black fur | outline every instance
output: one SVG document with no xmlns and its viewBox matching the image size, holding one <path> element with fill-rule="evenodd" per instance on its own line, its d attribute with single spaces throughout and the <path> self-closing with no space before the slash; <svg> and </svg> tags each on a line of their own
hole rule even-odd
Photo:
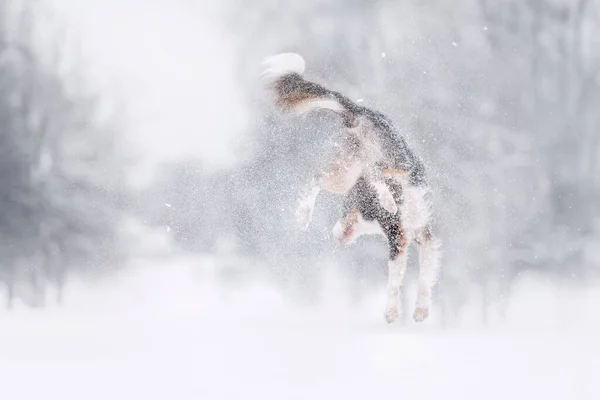
<svg viewBox="0 0 600 400">
<path fill-rule="evenodd" d="M 361 177 L 347 194 L 344 200 L 342 220 L 355 206 L 365 221 L 377 221 L 381 227 L 389 242 L 390 259 L 393 260 L 398 256 L 400 250 L 398 245 L 403 234 L 402 229 L 400 210 L 395 216 L 382 207 L 379 202 L 375 191 L 365 178 Z M 401 185 L 391 180 L 385 180 L 398 206 L 402 205 L 402 189 Z"/>
</svg>

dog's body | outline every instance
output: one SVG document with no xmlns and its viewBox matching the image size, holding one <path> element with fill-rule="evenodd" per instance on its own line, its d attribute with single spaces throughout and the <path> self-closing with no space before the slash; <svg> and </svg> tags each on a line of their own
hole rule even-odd
<svg viewBox="0 0 600 400">
<path fill-rule="evenodd" d="M 320 109 L 330 110 L 341 116 L 344 126 L 336 139 L 336 153 L 326 169 L 313 177 L 301 194 L 297 211 L 298 221 L 305 230 L 311 218 L 317 196 L 321 190 L 345 195 L 344 214 L 333 230 L 337 240 L 348 243 L 363 234 L 384 234 L 390 246 L 388 300 L 385 317 L 388 322 L 394 321 L 398 315 L 399 290 L 405 273 L 407 247 L 414 241 L 420 246 L 419 261 L 420 267 L 417 305 L 413 316 L 416 321 L 423 321 L 428 315 L 432 289 L 439 269 L 438 242 L 432 231 L 429 191 L 423 164 L 409 148 L 404 138 L 395 132 L 390 120 L 381 113 L 357 105 L 339 93 L 330 90 L 318 84 L 303 79 L 304 61 L 300 55 L 289 53 L 270 57 L 265 62 L 270 66 L 263 75 L 267 87 L 274 95 L 276 104 L 282 109 L 302 113 Z"/>
</svg>

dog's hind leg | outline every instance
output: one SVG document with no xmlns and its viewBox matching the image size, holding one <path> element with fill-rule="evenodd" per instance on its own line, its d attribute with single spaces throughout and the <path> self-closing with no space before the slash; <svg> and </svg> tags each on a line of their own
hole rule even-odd
<svg viewBox="0 0 600 400">
<path fill-rule="evenodd" d="M 407 263 L 407 252 L 408 242 L 399 222 L 385 230 L 387 235 L 390 248 L 390 254 L 388 264 L 389 273 L 387 295 L 387 303 L 384 316 L 386 321 L 390 323 L 394 322 L 399 316 L 400 304 L 400 291 L 405 275 Z"/>
<path fill-rule="evenodd" d="M 440 266 L 440 242 L 433 234 L 430 226 L 426 226 L 419 236 L 419 279 L 416 305 L 413 318 L 417 322 L 421 322 L 428 318 L 432 295 L 432 290 L 437 280 Z"/>
</svg>

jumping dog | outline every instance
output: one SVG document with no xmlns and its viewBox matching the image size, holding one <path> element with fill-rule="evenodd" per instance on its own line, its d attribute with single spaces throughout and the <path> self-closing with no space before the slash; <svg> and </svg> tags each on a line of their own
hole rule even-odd
<svg viewBox="0 0 600 400">
<path fill-rule="evenodd" d="M 317 196 L 322 189 L 345 196 L 342 218 L 334 225 L 333 234 L 339 241 L 348 244 L 363 234 L 382 234 L 387 240 L 390 248 L 388 265 L 389 269 L 388 298 L 384 316 L 387 322 L 394 322 L 399 314 L 399 294 L 406 270 L 408 246 L 414 242 L 419 246 L 419 280 L 416 306 L 413 315 L 415 321 L 420 322 L 428 318 L 432 291 L 437 279 L 439 269 L 440 241 L 433 233 L 432 220 L 432 205 L 424 165 L 408 146 L 407 142 L 394 128 L 390 120 L 381 113 L 356 104 L 341 94 L 316 83 L 304 79 L 305 61 L 300 55 L 293 53 L 284 53 L 269 57 L 263 63 L 266 67 L 262 74 L 263 83 L 279 109 L 301 114 L 316 110 L 328 110 L 340 116 L 344 126 L 335 137 L 335 153 L 325 169 L 314 175 L 300 193 L 296 216 L 302 229 L 306 229 L 311 220 Z"/>
</svg>

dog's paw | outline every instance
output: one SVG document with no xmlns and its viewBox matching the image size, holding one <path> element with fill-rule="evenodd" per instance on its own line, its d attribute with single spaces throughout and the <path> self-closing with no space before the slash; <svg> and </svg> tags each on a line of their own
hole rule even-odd
<svg viewBox="0 0 600 400">
<path fill-rule="evenodd" d="M 413 318 L 415 322 L 422 322 L 428 318 L 428 314 L 429 314 L 428 308 L 424 307 L 417 307 L 414 312 L 413 314 Z"/>
<path fill-rule="evenodd" d="M 392 194 L 386 186 L 382 184 L 376 184 L 375 187 L 377 191 L 379 201 L 381 205 L 384 209 L 392 214 L 397 214 L 398 208 L 394 198 Z"/>
<path fill-rule="evenodd" d="M 387 211 L 392 214 L 396 214 L 398 210 L 397 205 L 394 199 L 390 193 L 388 192 L 388 193 L 383 195 L 380 199 L 382 207 Z"/>
<path fill-rule="evenodd" d="M 387 323 L 392 323 L 398 319 L 399 315 L 398 306 L 388 306 L 384 314 L 384 317 Z"/>
</svg>

